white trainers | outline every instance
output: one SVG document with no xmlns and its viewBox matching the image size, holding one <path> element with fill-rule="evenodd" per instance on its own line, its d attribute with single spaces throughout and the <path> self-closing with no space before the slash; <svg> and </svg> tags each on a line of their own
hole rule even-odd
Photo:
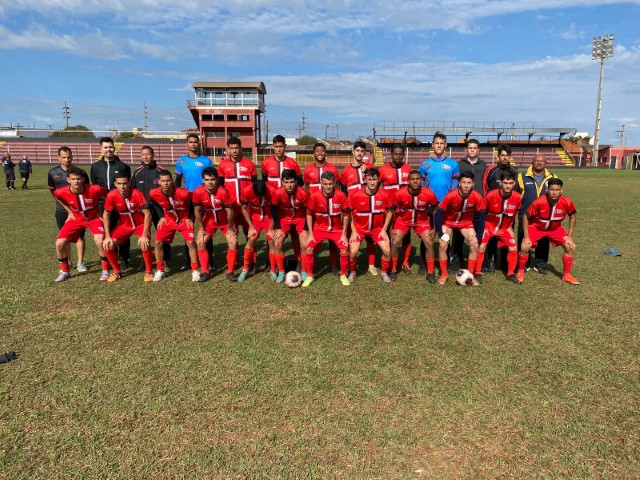
<svg viewBox="0 0 640 480">
<path fill-rule="evenodd" d="M 376 276 L 378 275 L 378 269 L 373 265 L 369 265 L 368 270 L 368 271 L 371 275 Z"/>
<path fill-rule="evenodd" d="M 353 283 L 354 282 L 356 278 L 356 273 L 354 272 L 352 272 L 348 275 L 347 280 L 351 283 Z"/>
<path fill-rule="evenodd" d="M 88 269 L 85 263 L 83 262 L 78 262 L 76 266 L 76 270 L 80 273 L 84 273 L 88 271 Z"/>
<path fill-rule="evenodd" d="M 165 279 L 166 277 L 165 271 L 157 270 L 154 275 L 153 278 L 153 282 L 159 282 Z"/>
<path fill-rule="evenodd" d="M 385 272 L 382 272 L 381 275 L 381 279 L 386 283 L 391 283 L 392 281 L 392 280 L 389 275 Z"/>
<path fill-rule="evenodd" d="M 99 279 L 101 282 L 105 282 L 109 277 L 110 276 L 110 272 L 107 270 L 103 270 L 101 274 Z"/>
<path fill-rule="evenodd" d="M 55 282 L 58 283 L 64 282 L 70 278 L 70 273 L 61 271 L 55 279 Z"/>
<path fill-rule="evenodd" d="M 192 278 L 191 276 L 192 282 L 200 282 L 200 273 L 198 270 L 194 270 L 193 272 L 192 270 Z"/>
</svg>

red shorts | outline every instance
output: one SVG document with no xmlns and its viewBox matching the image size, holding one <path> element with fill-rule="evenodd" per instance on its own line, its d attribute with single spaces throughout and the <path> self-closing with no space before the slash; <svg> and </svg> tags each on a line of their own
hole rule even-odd
<svg viewBox="0 0 640 480">
<path fill-rule="evenodd" d="M 262 219 L 258 217 L 254 217 L 252 216 L 251 220 L 256 231 L 258 238 L 262 231 L 268 232 L 271 224 L 271 219 L 266 217 Z M 271 237 L 267 236 L 268 240 L 272 240 Z"/>
<path fill-rule="evenodd" d="M 356 234 L 361 237 L 362 242 L 366 237 L 370 237 L 375 243 L 386 241 L 381 236 L 383 230 L 380 226 L 371 230 L 362 230 L 355 228 Z"/>
<path fill-rule="evenodd" d="M 323 231 L 314 229 L 313 233 L 315 241 L 311 241 L 307 244 L 307 248 L 314 249 L 319 249 L 320 245 L 326 240 L 333 242 L 339 249 L 344 250 L 348 250 L 348 244 L 340 241 L 341 235 L 341 231 Z"/>
<path fill-rule="evenodd" d="M 59 239 L 68 239 L 75 244 L 79 238 L 83 235 L 85 229 L 89 229 L 93 235 L 104 235 L 104 226 L 101 218 L 96 218 L 91 220 L 83 219 L 68 220 L 63 225 L 57 237 Z"/>
<path fill-rule="evenodd" d="M 419 236 L 426 231 L 431 230 L 431 226 L 429 221 L 414 223 L 409 223 L 403 222 L 397 219 L 392 229 L 401 231 L 406 234 L 413 227 L 414 232 Z"/>
<path fill-rule="evenodd" d="M 498 243 L 499 248 L 508 247 L 516 247 L 516 242 L 514 237 L 512 233 L 508 230 L 501 230 L 497 232 L 492 233 L 486 230 L 485 230 L 482 238 L 480 244 L 487 244 L 491 238 L 495 237 L 499 238 Z"/>
<path fill-rule="evenodd" d="M 565 229 L 561 226 L 554 230 L 550 231 L 539 230 L 532 226 L 529 226 L 528 233 L 529 233 L 529 237 L 532 243 L 532 247 L 534 247 L 538 244 L 539 240 L 546 237 L 554 246 L 563 245 L 566 243 L 567 233 Z"/>
<path fill-rule="evenodd" d="M 445 222 L 443 226 L 447 227 L 453 230 L 470 229 L 474 229 L 474 226 L 472 221 L 463 221 L 461 222 Z"/>
<path fill-rule="evenodd" d="M 193 227 L 188 226 L 185 220 L 184 220 L 177 224 L 164 222 L 156 231 L 156 242 L 161 242 L 172 243 L 174 238 L 175 232 L 179 232 L 186 241 L 194 241 L 194 231 Z"/>
<path fill-rule="evenodd" d="M 293 227 L 298 234 L 300 234 L 303 232 L 305 227 L 305 218 L 296 218 L 292 219 L 283 219 L 280 221 L 282 230 L 285 236 L 289 234 Z"/>
<path fill-rule="evenodd" d="M 220 230 L 223 236 L 228 232 L 228 224 L 217 224 L 209 220 L 204 226 L 204 230 L 206 234 L 210 237 L 214 237 L 217 231 Z"/>
<path fill-rule="evenodd" d="M 111 236 L 114 241 L 121 243 L 128 239 L 135 234 L 138 238 L 142 237 L 144 230 L 144 225 L 142 224 L 135 227 L 131 227 L 122 225 L 118 225 L 112 232 Z"/>
</svg>

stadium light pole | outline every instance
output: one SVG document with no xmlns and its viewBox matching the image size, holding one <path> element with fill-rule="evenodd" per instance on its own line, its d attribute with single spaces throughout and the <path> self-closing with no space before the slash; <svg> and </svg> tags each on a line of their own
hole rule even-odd
<svg viewBox="0 0 640 480">
<path fill-rule="evenodd" d="M 592 60 L 600 60 L 600 73 L 598 95 L 597 102 L 596 117 L 594 133 L 594 140 L 592 154 L 592 166 L 597 168 L 598 162 L 599 137 L 603 81 L 604 69 L 604 65 L 606 58 L 613 57 L 614 51 L 615 34 L 611 34 L 593 38 Z"/>
</svg>

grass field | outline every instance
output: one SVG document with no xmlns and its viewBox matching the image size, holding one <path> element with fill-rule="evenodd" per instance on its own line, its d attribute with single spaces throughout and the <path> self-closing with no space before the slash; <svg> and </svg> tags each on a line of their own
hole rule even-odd
<svg viewBox="0 0 640 480">
<path fill-rule="evenodd" d="M 51 195 L 45 187 L 46 169 L 37 167 L 32 191 L 0 191 L 0 351 L 17 350 L 20 359 L 0 366 L 0 478 L 640 478 L 640 380 L 639 221 L 640 173 L 564 169 L 565 193 L 575 201 L 578 212 L 574 274 L 583 284 L 577 288 L 563 283 L 557 275 L 527 274 L 524 286 L 509 284 L 500 274 L 488 275 L 480 288 L 431 285 L 413 273 L 388 286 L 368 274 L 346 289 L 331 275 L 321 275 L 309 289 L 290 290 L 272 283 L 264 276 L 251 277 L 243 284 L 231 284 L 220 274 L 205 284 L 192 284 L 188 273 L 174 273 L 162 284 L 143 284 L 141 274 L 132 274 L 112 285 L 100 284 L 95 246 L 88 249 L 91 271 L 59 285 L 52 283 L 58 270 L 53 246 L 56 233 Z M 561 271 L 560 250 L 553 250 L 550 264 Z M 618 247 L 623 257 L 603 256 L 606 247 Z M 181 264 L 181 247 L 173 266 Z M 326 273 L 324 258 L 316 263 Z"/>
</svg>

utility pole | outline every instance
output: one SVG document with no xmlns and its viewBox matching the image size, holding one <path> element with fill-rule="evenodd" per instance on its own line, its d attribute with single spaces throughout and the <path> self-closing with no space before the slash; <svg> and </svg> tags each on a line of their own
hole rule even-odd
<svg viewBox="0 0 640 480">
<path fill-rule="evenodd" d="M 620 143 L 624 148 L 625 144 L 625 136 L 624 138 L 625 130 L 625 125 L 624 123 L 621 127 L 621 129 L 616 132 L 618 135 L 620 139 Z"/>
<path fill-rule="evenodd" d="M 69 106 L 68 108 L 67 103 L 66 100 L 63 109 L 63 115 L 65 119 L 66 128 L 70 127 L 69 126 Z"/>
<path fill-rule="evenodd" d="M 592 154 L 592 166 L 596 168 L 598 164 L 599 148 L 599 137 L 602 96 L 604 69 L 604 65 L 606 58 L 613 57 L 614 51 L 615 34 L 612 34 L 602 36 L 593 38 L 592 60 L 600 60 L 600 73 L 598 94 L 596 116 L 593 147 Z"/>
<path fill-rule="evenodd" d="M 304 136 L 305 135 L 306 127 L 306 118 L 304 112 L 302 114 L 302 121 L 298 129 L 299 131 L 299 138 Z"/>
<path fill-rule="evenodd" d="M 144 103 L 144 130 L 143 130 L 146 134 L 148 127 L 147 121 L 148 119 L 148 111 L 146 103 L 146 100 Z"/>
</svg>

